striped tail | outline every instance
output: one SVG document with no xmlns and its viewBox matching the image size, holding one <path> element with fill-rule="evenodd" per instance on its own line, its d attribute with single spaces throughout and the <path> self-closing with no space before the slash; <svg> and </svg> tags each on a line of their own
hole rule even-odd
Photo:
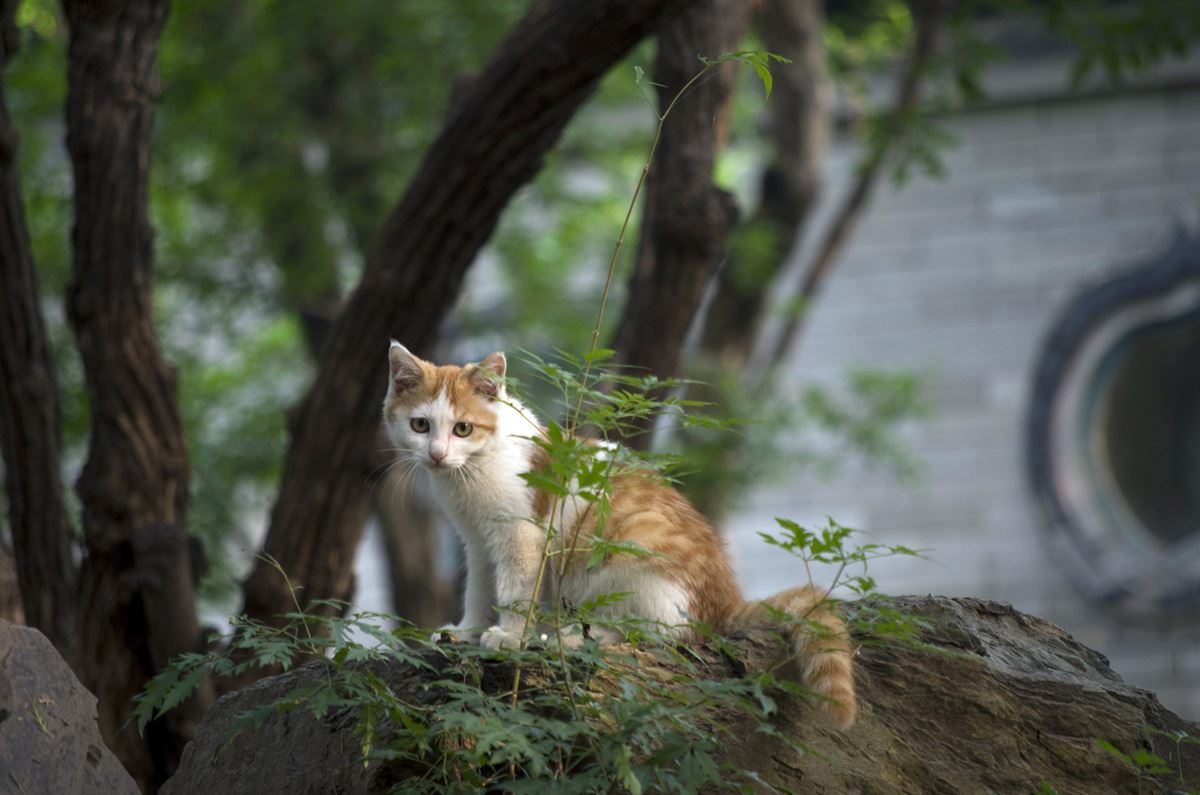
<svg viewBox="0 0 1200 795">
<path fill-rule="evenodd" d="M 857 710 L 852 665 L 852 649 L 844 623 L 831 610 L 825 593 L 809 586 L 787 590 L 761 601 L 747 602 L 730 616 L 728 624 L 729 629 L 779 628 L 779 622 L 764 605 L 791 614 L 799 622 L 790 629 L 796 664 L 802 676 L 802 683 L 821 698 L 821 707 L 839 728 L 847 730 L 854 722 Z"/>
</svg>

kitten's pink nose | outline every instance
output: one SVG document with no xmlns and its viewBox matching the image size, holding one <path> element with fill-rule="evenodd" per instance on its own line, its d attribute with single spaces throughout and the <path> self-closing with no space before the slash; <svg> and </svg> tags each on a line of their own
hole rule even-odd
<svg viewBox="0 0 1200 795">
<path fill-rule="evenodd" d="M 441 450 L 431 450 L 430 455 L 431 459 L 437 464 L 439 464 L 445 459 L 447 455 L 447 451 Z"/>
</svg>

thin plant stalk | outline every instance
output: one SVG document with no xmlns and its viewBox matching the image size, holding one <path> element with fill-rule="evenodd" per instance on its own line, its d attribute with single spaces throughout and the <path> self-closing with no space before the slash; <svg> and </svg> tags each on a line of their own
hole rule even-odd
<svg viewBox="0 0 1200 795">
<path fill-rule="evenodd" d="M 665 121 L 681 98 L 714 66 L 727 60 L 726 55 L 713 61 L 705 60 L 704 67 L 679 90 L 662 113 L 657 115 L 658 122 L 650 149 L 637 181 L 619 232 L 608 268 L 596 319 L 593 328 L 575 405 L 567 420 L 566 430 L 568 439 L 573 439 L 581 418 L 584 396 L 588 386 L 595 353 L 619 257 L 631 219 L 659 145 Z M 543 585 L 554 532 L 548 531 L 521 635 L 520 648 L 525 648 L 528 631 Z M 521 667 L 517 666 L 514 672 L 511 699 L 516 704 L 520 687 Z M 561 647 L 561 629 L 556 626 L 564 673 L 569 675 Z M 560 499 L 556 494 L 548 515 L 553 517 Z M 570 548 L 565 555 L 564 568 L 569 562 L 574 550 Z M 574 705 L 573 694 L 569 694 Z M 571 540 L 577 543 L 577 536 Z"/>
</svg>

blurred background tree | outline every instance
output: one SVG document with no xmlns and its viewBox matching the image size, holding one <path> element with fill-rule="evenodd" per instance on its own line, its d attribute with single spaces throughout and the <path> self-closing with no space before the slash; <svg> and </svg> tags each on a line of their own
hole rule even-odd
<svg viewBox="0 0 1200 795">
<path fill-rule="evenodd" d="M 605 330 L 628 364 L 704 380 L 694 394 L 717 403 L 717 415 L 750 421 L 738 433 L 680 433 L 667 426 L 634 441 L 678 450 L 689 463 L 682 484 L 716 521 L 747 488 L 787 463 L 832 468 L 850 451 L 911 477 L 917 468 L 895 437 L 896 426 L 928 410 L 913 373 L 853 372 L 840 393 L 810 389 L 797 399 L 777 370 L 878 180 L 940 169 L 937 112 L 978 98 L 978 73 L 995 53 L 974 40 L 970 22 L 997 11 L 988 4 L 934 0 L 703 2 L 608 2 L 580 10 L 567 3 L 503 0 L 315 3 L 258 1 L 177 4 L 160 35 L 146 212 L 154 233 L 153 321 L 163 358 L 178 370 L 178 411 L 187 445 L 187 532 L 201 613 L 211 621 L 241 609 L 263 619 L 291 608 L 278 573 L 252 555 L 264 544 L 309 598 L 353 598 L 352 561 L 369 511 L 387 540 L 395 612 L 430 625 L 453 614 L 456 587 L 438 574 L 435 526 L 420 496 L 381 476 L 388 454 L 374 434 L 387 336 L 397 336 L 426 358 L 462 360 L 499 348 L 545 352 L 584 345 L 609 254 L 654 128 L 632 66 L 644 64 L 666 98 L 703 65 L 694 57 L 752 45 L 784 56 L 765 105 L 754 73 L 719 69 L 683 104 L 651 174 L 636 254 L 620 262 L 622 291 Z M 61 420 L 61 465 L 53 416 L 44 418 L 48 470 L 59 470 L 65 496 L 88 458 L 94 406 L 64 303 L 84 244 L 70 237 L 79 178 L 63 145 L 72 29 L 57 2 L 5 2 L 6 113 L 22 144 L 5 166 L 10 208 L 23 206 L 29 233 L 25 260 L 5 249 L 6 291 L 35 265 Z M 1123 11 L 1112 4 L 1061 1 L 1024 8 L 1083 42 L 1078 75 L 1101 67 L 1114 78 L 1185 47 L 1197 34 L 1193 12 L 1165 0 Z M 72 568 L 90 543 L 68 529 L 89 523 L 77 500 L 64 497 L 48 523 L 55 547 L 40 587 L 60 595 L 23 594 L 26 618 L 39 626 L 74 597 Z M 815 230 L 809 217 L 836 118 L 849 119 L 865 150 L 855 189 L 828 227 Z M 18 414 L 4 413 L 9 511 L 19 570 L 37 533 L 17 511 L 22 462 L 13 451 Z M 156 657 L 150 653 L 102 703 L 114 733 Z M 172 768 L 178 735 L 144 761 L 138 778 L 150 789 Z M 69 617 L 51 635 L 77 667 L 80 657 Z M 780 446 L 778 425 L 812 429 L 803 449 Z M 78 30 L 122 5 L 80 8 Z M 898 64 L 896 85 L 881 97 L 868 86 Z M 795 253 L 810 235 L 818 241 L 798 280 Z M 138 752 L 130 738 L 122 759 L 136 769 Z M 8 297 L 40 295 L 27 280 Z M 657 54 L 644 36 L 661 33 Z"/>
</svg>

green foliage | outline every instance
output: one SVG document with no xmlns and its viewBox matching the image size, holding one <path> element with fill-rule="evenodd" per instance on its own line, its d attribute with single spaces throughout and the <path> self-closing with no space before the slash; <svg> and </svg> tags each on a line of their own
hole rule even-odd
<svg viewBox="0 0 1200 795">
<path fill-rule="evenodd" d="M 187 697 L 203 677 L 236 675 L 252 668 L 287 667 L 301 659 L 314 659 L 320 674 L 298 680 L 304 684 L 280 698 L 240 715 L 227 741 L 267 720 L 273 712 L 303 709 L 319 720 L 332 714 L 353 719 L 364 761 L 379 760 L 400 765 L 411 774 L 398 792 L 537 791 L 551 782 L 562 792 L 607 792 L 622 786 L 631 791 L 691 792 L 704 785 L 731 789 L 748 782 L 744 774 L 718 762 L 722 729 L 712 717 L 716 710 L 743 713 L 767 726 L 776 703 L 767 693 L 778 685 L 768 673 L 727 681 L 707 680 L 697 662 L 665 645 L 650 653 L 633 647 L 610 651 L 589 640 L 561 651 L 539 648 L 497 654 L 477 646 L 431 642 L 427 632 L 406 626 L 386 631 L 379 628 L 385 617 L 365 614 L 336 618 L 292 614 L 284 627 L 276 628 L 240 621 L 228 646 L 241 652 L 240 662 L 226 652 L 184 656 L 152 681 L 136 708 L 139 729 Z M 520 667 L 530 683 L 515 701 L 496 686 L 510 666 Z M 664 655 L 685 674 L 659 680 L 656 667 L 645 665 L 646 654 Z M 558 675 L 564 663 L 572 675 L 566 680 Z"/>
<path fill-rule="evenodd" d="M 1189 795 L 1200 791 L 1194 787 L 1198 783 L 1186 781 L 1182 764 L 1182 751 L 1184 745 L 1193 745 L 1200 746 L 1200 739 L 1183 730 L 1165 731 L 1152 726 L 1144 726 L 1142 732 L 1148 737 L 1161 737 L 1174 742 L 1174 764 L 1145 748 L 1138 747 L 1128 754 L 1123 752 L 1112 743 L 1100 738 L 1094 738 L 1093 743 L 1097 748 L 1118 759 L 1137 774 L 1140 793 L 1143 783 L 1156 777 L 1162 783 L 1170 782 L 1172 792 L 1180 792 Z"/>
<path fill-rule="evenodd" d="M 752 671 L 730 678 L 719 677 L 694 651 L 678 644 L 677 629 L 614 614 L 624 594 L 606 594 L 565 613 L 555 610 L 534 616 L 534 623 L 553 634 L 520 650 L 495 652 L 476 645 L 434 642 L 426 631 L 377 613 L 346 613 L 346 605 L 332 604 L 335 616 L 291 612 L 282 627 L 236 618 L 229 639 L 215 637 L 209 653 L 183 655 L 152 680 L 137 701 L 133 718 L 139 731 L 190 696 L 206 677 L 235 677 L 253 669 L 286 670 L 308 661 L 311 674 L 298 677 L 292 691 L 238 715 L 224 746 L 242 733 L 263 725 L 274 713 L 305 710 L 315 719 L 352 720 L 361 755 L 345 764 L 376 761 L 399 766 L 407 775 L 395 791 L 424 792 L 513 791 L 609 792 L 616 790 L 689 793 L 705 787 L 746 792 L 760 779 L 721 760 L 726 733 L 737 715 L 760 732 L 806 751 L 777 730 L 773 718 L 784 698 L 816 698 L 795 683 L 770 671 Z M 873 593 L 865 567 L 887 551 L 879 545 L 851 546 L 851 530 L 835 523 L 813 532 L 781 519 L 784 536 L 763 535 L 771 544 L 806 561 L 839 564 L 866 593 Z M 886 623 L 867 610 L 861 620 L 872 628 L 874 642 L 910 643 L 919 625 L 911 620 Z M 587 634 L 597 626 L 622 632 L 629 644 L 604 647 Z M 730 642 L 695 624 L 692 633 L 728 650 Z M 780 624 L 808 623 L 804 617 L 779 613 Z M 913 554 L 897 546 L 896 554 Z"/>
<path fill-rule="evenodd" d="M 172 353 L 182 372 L 178 391 L 190 446 L 193 509 L 188 530 L 203 540 L 213 573 L 203 580 L 202 596 L 208 603 L 224 605 L 221 615 L 227 614 L 238 597 L 236 581 L 243 549 L 253 548 L 254 540 L 244 517 L 267 515 L 287 442 L 283 411 L 302 390 L 310 371 L 303 351 L 300 331 L 292 318 L 284 316 L 265 326 L 254 325 L 219 357 L 207 358 L 204 353 L 180 344 Z"/>
<path fill-rule="evenodd" d="M 920 553 L 903 545 L 887 545 L 872 543 L 851 546 L 851 539 L 855 531 L 829 517 L 824 528 L 809 530 L 793 521 L 777 517 L 776 522 L 783 531 L 781 538 L 764 532 L 759 533 L 763 541 L 799 558 L 803 564 L 809 582 L 813 580 L 811 569 L 812 563 L 836 567 L 830 588 L 844 586 L 859 596 L 868 596 L 876 590 L 876 582 L 867 572 L 871 561 L 881 558 L 899 556 L 921 557 Z"/>
<path fill-rule="evenodd" d="M 716 65 L 728 61 L 740 62 L 753 68 L 762 85 L 765 99 L 769 99 L 773 85 L 773 80 L 770 69 L 771 62 L 786 64 L 790 64 L 791 60 L 778 54 L 760 50 L 741 50 L 733 52 L 726 53 L 716 59 L 700 58 L 706 67 Z"/>
<path fill-rule="evenodd" d="M 859 130 L 865 150 L 859 169 L 873 168 L 881 160 L 897 185 L 902 185 L 915 173 L 936 180 L 945 174 L 940 155 L 956 143 L 937 119 L 948 112 L 986 100 L 980 76 L 988 66 L 1009 56 L 1004 49 L 980 36 L 981 21 L 996 16 L 1038 18 L 1046 28 L 1065 37 L 1074 49 L 1066 84 L 1075 90 L 1098 70 L 1113 85 L 1169 58 L 1184 58 L 1200 37 L 1200 6 L 1189 0 L 1152 0 L 1134 3 L 1114 3 L 1103 0 L 1055 0 L 1048 2 L 980 0 L 951 4 L 938 24 L 939 46 L 919 70 L 921 102 L 914 108 L 873 107 L 869 100 L 868 81 L 904 66 L 911 57 L 918 26 L 907 3 L 896 0 L 872 0 L 849 11 L 832 12 L 823 32 L 832 76 L 848 89 L 865 111 Z"/>
<path fill-rule="evenodd" d="M 822 32 L 832 77 L 861 96 L 866 94 L 866 79 L 892 66 L 911 44 L 914 34 L 913 18 L 908 4 L 899 0 L 873 0 L 852 11 L 832 12 Z"/>
<path fill-rule="evenodd" d="M 778 224 L 768 221 L 752 221 L 741 224 L 732 232 L 729 241 L 729 260 L 738 264 L 733 273 L 733 286 L 742 295 L 752 295 L 766 290 L 777 273 L 779 259 L 784 249 L 781 230 Z"/>
<path fill-rule="evenodd" d="M 1119 83 L 1128 77 L 1170 58 L 1184 58 L 1200 37 L 1200 6 L 1188 0 L 1142 0 L 1136 3 L 1112 3 L 1099 0 L 1056 0 L 1043 4 L 1031 4 L 1034 11 L 1041 13 L 1048 26 L 1065 34 L 1077 50 L 1070 74 L 1071 86 L 1077 88 L 1094 72 L 1100 70 L 1109 82 Z"/>
<path fill-rule="evenodd" d="M 857 168 L 861 172 L 885 167 L 897 187 L 905 184 L 914 171 L 933 180 L 944 176 L 941 154 L 956 142 L 935 117 L 962 104 L 982 99 L 978 75 L 984 64 L 996 56 L 996 52 L 973 35 L 973 14 L 969 4 L 957 7 L 951 19 L 938 25 L 954 30 L 949 43 L 914 67 L 914 46 L 919 32 L 908 4 L 897 0 L 875 0 L 855 14 L 832 14 L 824 34 L 832 74 L 850 90 L 864 111 L 857 130 L 865 149 Z M 896 99 L 890 92 L 882 105 L 876 108 L 869 99 L 869 80 L 888 71 L 897 71 L 916 68 L 921 100 L 910 107 L 893 107 Z"/>
<path fill-rule="evenodd" d="M 906 184 L 914 171 L 928 179 L 940 179 L 946 176 L 941 154 L 956 144 L 956 139 L 926 111 L 915 109 L 906 113 L 885 112 L 869 115 L 864 122 L 864 138 L 868 151 L 886 153 L 890 177 L 897 188 Z M 868 160 L 859 163 L 859 171 L 868 167 Z"/>
<path fill-rule="evenodd" d="M 826 459 L 825 466 L 832 466 L 849 454 L 857 454 L 869 462 L 882 464 L 904 480 L 913 480 L 920 472 L 919 464 L 898 439 L 897 426 L 901 423 L 930 416 L 931 406 L 923 394 L 920 376 L 908 371 L 890 371 L 871 368 L 857 368 L 846 375 L 847 388 L 845 393 L 835 396 L 828 391 L 815 387 L 806 388 L 801 397 L 802 407 L 818 426 L 840 440 L 844 447 Z"/>
<path fill-rule="evenodd" d="M 684 490 L 706 515 L 718 516 L 757 486 L 805 471 L 824 478 L 833 476 L 853 460 L 882 470 L 907 483 L 919 478 L 921 465 L 901 440 L 902 427 L 929 415 L 932 408 L 922 389 L 920 376 L 911 372 L 858 368 L 847 373 L 840 387 L 808 386 L 800 390 L 787 383 L 770 383 L 755 391 L 747 390 L 743 374 L 718 371 L 707 372 L 706 394 L 711 396 L 709 429 L 697 422 L 674 437 L 675 454 L 687 462 L 678 476 Z"/>
<path fill-rule="evenodd" d="M 1108 741 L 1098 739 L 1094 741 L 1096 747 L 1114 756 L 1135 769 L 1141 774 L 1154 775 L 1172 772 L 1170 766 L 1160 757 L 1142 748 L 1138 748 L 1128 755 L 1122 752 Z"/>
</svg>

